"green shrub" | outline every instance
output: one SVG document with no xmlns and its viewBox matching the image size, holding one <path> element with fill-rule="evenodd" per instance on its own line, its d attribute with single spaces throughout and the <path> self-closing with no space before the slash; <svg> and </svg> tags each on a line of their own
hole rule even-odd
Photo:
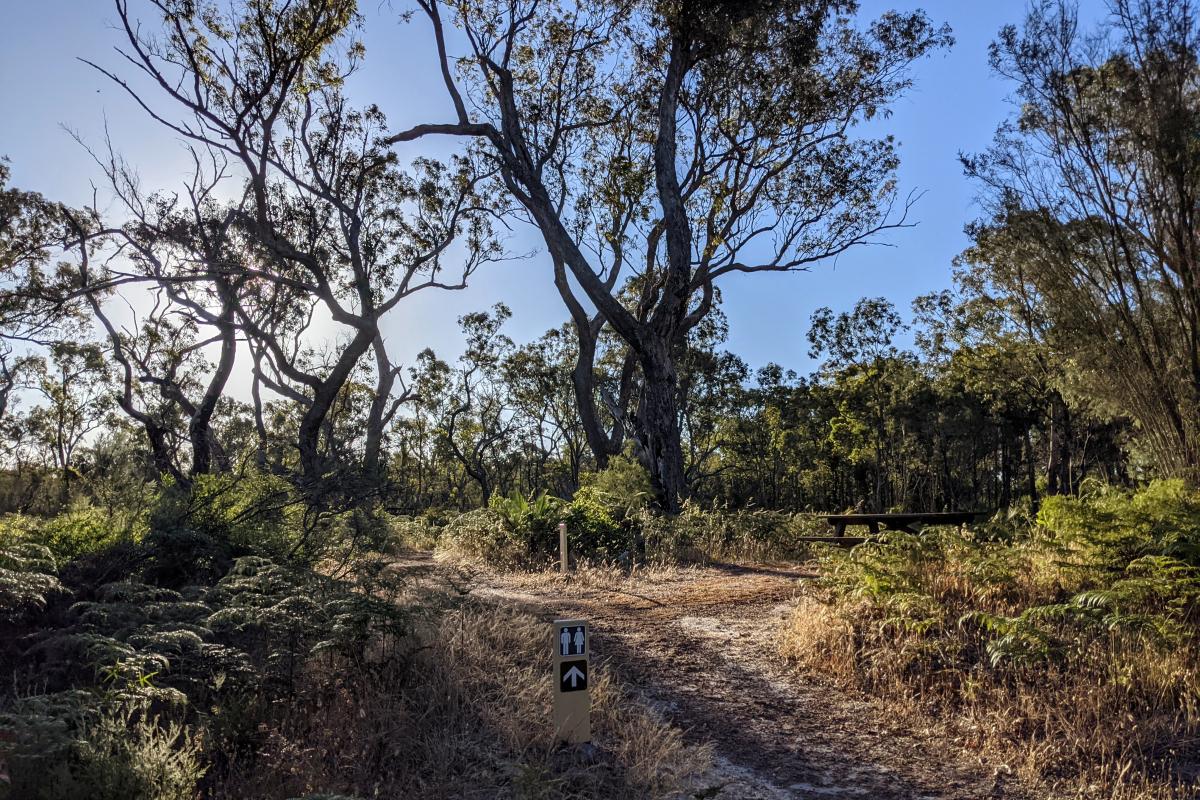
<svg viewBox="0 0 1200 800">
<path fill-rule="evenodd" d="M 502 569 L 520 568 L 530 565 L 530 555 L 527 538 L 521 533 L 511 528 L 502 515 L 491 509 L 477 509 L 459 515 L 450 521 L 444 528 L 438 543 L 438 551 L 454 556 L 480 562 Z"/>
<path fill-rule="evenodd" d="M 383 551 L 393 553 L 406 548 L 421 550 L 432 550 L 436 548 L 442 532 L 442 525 L 434 523 L 428 516 L 413 517 L 388 515 L 386 519 L 389 530 L 389 535 Z"/>
<path fill-rule="evenodd" d="M 1188 490 L 1181 480 L 1159 480 L 1134 493 L 1113 488 L 1095 487 L 1083 497 L 1055 496 L 1046 498 L 1038 515 L 1038 523 L 1049 536 L 1049 543 L 1058 548 L 1064 561 L 1092 576 L 1096 573 L 1120 570 L 1133 560 L 1148 555 L 1168 556 L 1200 567 L 1200 495 Z"/>
<path fill-rule="evenodd" d="M 190 583 L 212 584 L 228 571 L 237 556 L 253 552 L 280 559 L 290 558 L 300 544 L 306 528 L 302 519 L 298 519 L 290 486 L 278 476 L 255 472 L 245 475 L 203 475 L 189 488 L 170 486 L 163 489 L 150 516 L 149 531 L 144 540 L 146 554 L 142 573 L 149 582 L 177 588 Z"/>
<path fill-rule="evenodd" d="M 444 526 L 437 546 L 441 552 L 503 569 L 544 568 L 559 557 L 558 524 L 567 524 L 569 550 L 573 558 L 603 561 L 633 557 L 634 538 L 628 529 L 619 524 L 591 490 L 583 489 L 569 502 L 543 494 L 531 499 L 515 494 L 506 498 L 494 495 L 488 508 L 464 513 Z"/>
<path fill-rule="evenodd" d="M 569 552 L 577 557 L 608 561 L 616 559 L 631 560 L 635 555 L 636 542 L 633 534 L 614 519 L 605 503 L 601 501 L 596 491 L 583 487 L 565 508 L 561 518 L 567 527 Z M 557 539 L 550 553 L 557 554 Z"/>
<path fill-rule="evenodd" d="M 41 519 L 20 515 L 9 515 L 0 520 L 0 543 L 21 541 L 39 544 L 49 549 L 58 562 L 62 563 L 105 550 L 119 543 L 136 541 L 141 531 L 122 530 L 103 509 L 86 506 L 81 506 L 47 519 Z"/>
<path fill-rule="evenodd" d="M 53 554 L 45 546 L 30 542 L 16 542 L 5 546 L 0 546 L 0 620 L 13 618 L 25 610 L 45 608 L 48 595 L 64 590 L 56 577 L 57 567 Z"/>
<path fill-rule="evenodd" d="M 703 509 L 688 502 L 679 515 L 672 517 L 645 510 L 636 518 L 636 525 L 641 531 L 647 561 L 667 564 L 724 560 L 739 561 L 748 560 L 799 559 L 807 556 L 807 547 L 796 539 L 799 535 L 811 533 L 809 519 L 772 511 L 758 510 L 727 511 Z"/>
<path fill-rule="evenodd" d="M 188 489 L 173 486 L 165 488 L 151 514 L 150 528 L 156 530 L 186 527 L 215 539 L 225 540 L 236 546 L 274 553 L 285 552 L 295 544 L 297 532 L 287 514 L 293 500 L 291 487 L 283 478 L 268 473 L 251 472 L 247 474 L 200 475 Z"/>
<path fill-rule="evenodd" d="M 7 733 L 0 741 L 0 762 L 8 765 L 9 781 L 0 785 L 0 799 L 11 800 L 193 800 L 203 771 L 199 744 L 189 727 L 150 715 L 144 703 L 107 701 L 99 695 L 82 690 L 20 698 L 0 714 L 0 729 Z"/>
<path fill-rule="evenodd" d="M 648 507 L 654 496 L 648 472 L 636 459 L 628 455 L 622 454 L 610 458 L 608 467 L 602 471 L 582 474 L 580 479 L 581 489 L 587 490 L 606 507 L 610 514 L 618 520 L 634 516 L 640 511 Z"/>
<path fill-rule="evenodd" d="M 531 558 L 556 553 L 558 544 L 557 525 L 561 520 L 565 502 L 544 492 L 535 497 L 527 498 L 515 491 L 508 497 L 494 495 L 489 501 L 489 509 L 500 515 L 509 529 L 525 540 L 527 555 Z"/>
</svg>

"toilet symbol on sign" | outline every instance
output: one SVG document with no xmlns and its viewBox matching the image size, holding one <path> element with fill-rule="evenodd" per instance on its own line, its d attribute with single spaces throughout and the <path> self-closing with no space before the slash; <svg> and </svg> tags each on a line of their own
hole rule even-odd
<svg viewBox="0 0 1200 800">
<path fill-rule="evenodd" d="M 583 626 L 565 626 L 560 628 L 560 655 L 564 656 L 575 655 L 584 655 L 586 648 L 586 638 Z"/>
</svg>

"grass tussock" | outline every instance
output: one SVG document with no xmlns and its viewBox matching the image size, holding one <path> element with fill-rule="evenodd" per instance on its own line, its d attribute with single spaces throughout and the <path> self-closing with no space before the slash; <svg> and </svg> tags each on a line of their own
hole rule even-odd
<svg viewBox="0 0 1200 800">
<path fill-rule="evenodd" d="M 890 534 L 881 542 L 823 556 L 825 577 L 816 592 L 797 603 L 781 646 L 785 655 L 838 681 L 892 700 L 907 711 L 950 719 L 966 747 L 998 753 L 1022 775 L 1051 791 L 1074 797 L 1180 798 L 1200 795 L 1200 570 L 1200 498 L 1174 483 L 1157 483 L 1135 495 L 1102 489 L 1085 498 L 1049 498 L 1035 524 L 996 523 L 965 535 L 954 529 L 930 530 L 919 536 Z"/>
<path fill-rule="evenodd" d="M 298 797 L 333 788 L 349 796 L 426 798 L 658 798 L 680 793 L 711 759 L 707 749 L 685 745 L 680 734 L 634 702 L 598 668 L 593 691 L 593 727 L 601 755 L 594 764 L 581 765 L 556 746 L 549 714 L 551 699 L 549 632 L 546 625 L 519 611 L 472 600 L 432 621 L 419 634 L 422 645 L 407 664 L 388 666 L 371 675 L 347 675 L 334 682 L 313 674 L 298 698 L 263 725 L 264 757 L 244 767 L 234 764 L 216 784 L 213 797 Z"/>
</svg>

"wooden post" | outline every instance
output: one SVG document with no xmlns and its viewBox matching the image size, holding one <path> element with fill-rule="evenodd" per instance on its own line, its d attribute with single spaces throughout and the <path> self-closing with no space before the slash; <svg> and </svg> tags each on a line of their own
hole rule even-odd
<svg viewBox="0 0 1200 800">
<path fill-rule="evenodd" d="M 560 561 L 561 571 L 564 575 L 569 572 L 567 529 L 566 522 L 560 522 L 558 526 L 559 538 Z"/>
</svg>

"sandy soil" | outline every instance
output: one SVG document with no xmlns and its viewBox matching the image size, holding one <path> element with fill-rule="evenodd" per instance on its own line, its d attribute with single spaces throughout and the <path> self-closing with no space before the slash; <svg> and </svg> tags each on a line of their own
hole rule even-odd
<svg viewBox="0 0 1200 800">
<path fill-rule="evenodd" d="M 847 798 L 929 798 L 963 800 L 974 798 L 1033 798 L 1009 778 L 1006 766 L 982 763 L 935 730 L 913 730 L 877 701 L 849 695 L 793 668 L 778 657 L 774 637 L 792 600 L 815 573 L 796 565 L 720 566 L 664 571 L 629 577 L 582 575 L 570 577 L 476 574 L 474 594 L 524 606 L 543 619 L 581 617 L 591 621 L 593 656 L 696 742 L 712 742 L 717 754 L 715 765 L 694 789 L 692 797 L 728 800 Z"/>
</svg>

